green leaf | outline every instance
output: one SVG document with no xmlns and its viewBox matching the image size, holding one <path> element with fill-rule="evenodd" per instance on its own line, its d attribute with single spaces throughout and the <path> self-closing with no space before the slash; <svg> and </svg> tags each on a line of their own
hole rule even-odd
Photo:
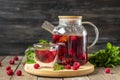
<svg viewBox="0 0 120 80">
<path fill-rule="evenodd" d="M 40 42 L 39 43 L 43 44 L 48 43 L 47 40 L 42 39 L 38 41 Z"/>
<path fill-rule="evenodd" d="M 65 66 L 64 65 L 60 65 L 57 63 L 55 63 L 54 66 L 54 70 L 61 70 L 65 69 Z"/>
<path fill-rule="evenodd" d="M 111 49 L 112 47 L 111 43 L 109 41 L 107 44 L 107 49 Z"/>
<path fill-rule="evenodd" d="M 106 48 L 101 50 L 99 50 L 95 52 L 94 53 L 89 55 L 89 59 L 88 59 L 90 63 L 91 63 L 98 67 L 115 67 L 115 66 L 120 64 L 120 55 L 119 46 L 116 46 L 112 45 L 109 41 L 106 45 Z"/>
<path fill-rule="evenodd" d="M 35 58 L 35 53 L 33 48 L 28 48 L 25 53 L 25 62 L 29 64 L 35 63 L 34 56 Z"/>
<path fill-rule="evenodd" d="M 105 62 L 105 65 L 109 64 L 111 60 L 111 58 L 107 58 L 109 59 Z"/>
</svg>

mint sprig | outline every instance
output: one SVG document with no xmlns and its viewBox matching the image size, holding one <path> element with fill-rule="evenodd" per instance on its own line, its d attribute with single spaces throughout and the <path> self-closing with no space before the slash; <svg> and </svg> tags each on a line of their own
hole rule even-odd
<svg viewBox="0 0 120 80">
<path fill-rule="evenodd" d="M 34 56 L 35 58 L 35 53 L 33 47 L 29 48 L 28 48 L 25 53 L 25 62 L 29 64 L 31 64 L 35 63 Z"/>
<path fill-rule="evenodd" d="M 109 42 L 108 42 L 105 49 L 101 50 L 98 51 L 91 54 L 89 54 L 89 62 L 93 64 L 97 67 L 115 67 L 115 66 L 120 64 L 120 51 L 118 46 L 115 46 L 113 45 Z"/>
<path fill-rule="evenodd" d="M 63 65 L 61 65 L 57 63 L 55 63 L 54 66 L 54 70 L 61 70 L 65 69 L 65 66 Z"/>
</svg>

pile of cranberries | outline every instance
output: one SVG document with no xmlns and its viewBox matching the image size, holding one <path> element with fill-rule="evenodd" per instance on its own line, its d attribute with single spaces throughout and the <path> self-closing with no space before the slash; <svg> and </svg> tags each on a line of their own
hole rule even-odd
<svg viewBox="0 0 120 80">
<path fill-rule="evenodd" d="M 13 59 L 9 60 L 9 64 L 11 64 L 7 66 L 6 67 L 6 73 L 9 77 L 10 76 L 14 74 L 14 71 L 12 69 L 10 65 L 15 65 L 14 64 L 16 63 L 14 62 L 19 60 L 18 56 L 14 56 Z M 22 75 L 22 71 L 21 70 L 17 70 L 16 73 L 17 76 L 21 76 Z M 0 61 L 0 66 L 2 66 L 2 63 Z"/>
<path fill-rule="evenodd" d="M 80 63 L 78 62 L 74 62 L 73 66 L 72 66 L 69 64 L 68 63 L 65 67 L 65 69 L 69 69 L 78 70 L 80 67 Z"/>
</svg>

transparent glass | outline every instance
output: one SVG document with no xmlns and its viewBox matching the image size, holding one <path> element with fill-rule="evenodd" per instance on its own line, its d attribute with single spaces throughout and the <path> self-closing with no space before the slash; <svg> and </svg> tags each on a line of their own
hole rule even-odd
<svg viewBox="0 0 120 80">
<path fill-rule="evenodd" d="M 34 44 L 35 54 L 35 61 L 41 65 L 39 66 L 46 67 L 53 67 L 53 66 L 56 61 L 57 56 L 58 52 L 58 45 L 56 44 L 42 44 L 36 43 L 38 44 Z"/>
<path fill-rule="evenodd" d="M 60 64 L 69 64 L 73 65 L 73 63 L 77 61 L 78 63 L 79 61 L 82 66 L 83 64 L 87 63 L 88 59 L 88 47 L 91 47 L 97 42 L 99 33 L 97 28 L 94 24 L 90 22 L 81 22 L 82 18 L 81 16 L 59 16 L 59 24 L 58 26 L 54 28 L 53 33 L 53 42 L 56 43 L 65 43 L 65 46 L 62 46 L 62 44 L 59 48 L 58 57 L 57 62 Z M 83 25 L 82 24 L 82 23 L 84 24 L 88 24 L 92 25 L 95 30 L 96 36 L 96 37 L 93 43 L 89 46 L 87 44 L 88 39 L 87 32 Z"/>
</svg>

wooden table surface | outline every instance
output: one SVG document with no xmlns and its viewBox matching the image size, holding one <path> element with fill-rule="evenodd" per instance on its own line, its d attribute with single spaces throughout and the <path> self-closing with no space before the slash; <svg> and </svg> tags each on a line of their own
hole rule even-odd
<svg viewBox="0 0 120 80">
<path fill-rule="evenodd" d="M 0 61 L 2 62 L 2 66 L 0 68 L 0 80 L 120 80 L 120 66 L 114 67 L 116 68 L 111 68 L 111 73 L 109 74 L 104 73 L 104 69 L 106 69 L 102 67 L 98 68 L 95 68 L 95 71 L 91 74 L 83 76 L 74 77 L 66 78 L 56 78 L 42 77 L 29 74 L 25 72 L 23 66 L 22 62 L 24 59 L 24 57 L 23 56 L 19 56 L 19 60 L 14 62 L 16 63 L 13 65 L 11 65 L 12 70 L 13 68 L 14 74 L 12 76 L 8 76 L 6 73 L 6 66 L 7 66 L 10 64 L 8 63 L 10 59 L 13 59 L 13 56 L 0 56 Z M 22 70 L 22 76 L 17 76 L 16 73 L 17 70 Z"/>
</svg>

